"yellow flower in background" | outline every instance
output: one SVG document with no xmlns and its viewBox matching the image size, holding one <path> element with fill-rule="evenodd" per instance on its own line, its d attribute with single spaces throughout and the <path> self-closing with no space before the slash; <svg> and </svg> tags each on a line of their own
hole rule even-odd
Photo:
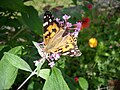
<svg viewBox="0 0 120 90">
<path fill-rule="evenodd" d="M 97 46 L 98 42 L 96 38 L 90 38 L 89 41 L 89 45 L 91 48 L 95 48 Z"/>
</svg>

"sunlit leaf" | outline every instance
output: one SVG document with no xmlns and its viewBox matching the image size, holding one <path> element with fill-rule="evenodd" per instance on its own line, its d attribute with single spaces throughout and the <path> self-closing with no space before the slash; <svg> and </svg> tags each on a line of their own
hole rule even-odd
<svg viewBox="0 0 120 90">
<path fill-rule="evenodd" d="M 22 51 L 23 48 L 24 50 L 24 47 L 22 46 L 18 46 L 16 47 L 15 47 L 10 50 L 9 49 L 9 53 L 16 54 L 17 55 L 21 55 Z"/>
<path fill-rule="evenodd" d="M 9 62 L 15 67 L 23 70 L 31 72 L 32 71 L 29 65 L 22 59 L 16 55 L 6 52 L 7 53 L 4 53 L 7 60 Z"/>
<path fill-rule="evenodd" d="M 0 63 L 0 90 L 6 89 L 10 89 L 10 88 L 14 82 L 16 78 L 18 70 L 19 69 L 15 67 L 10 63 L 9 62 L 7 59 L 9 58 L 4 55 L 1 60 Z M 13 53 L 14 54 L 20 54 L 22 51 L 21 46 L 17 46 L 19 47 L 12 48 L 9 52 Z"/>
<path fill-rule="evenodd" d="M 44 79 L 47 80 L 47 78 L 48 78 L 50 73 L 50 69 L 41 69 L 38 74 L 38 76 L 39 76 Z"/>
<path fill-rule="evenodd" d="M 57 89 L 62 90 L 70 90 L 62 75 L 62 74 L 59 69 L 58 69 L 54 67 L 53 69 L 52 67 L 52 72 L 48 79 L 46 81 L 44 85 L 43 90 L 59 90 Z"/>
<path fill-rule="evenodd" d="M 79 77 L 79 81 L 78 81 L 80 86 L 83 90 L 87 90 L 88 88 L 88 83 L 86 79 L 82 77 Z"/>
</svg>

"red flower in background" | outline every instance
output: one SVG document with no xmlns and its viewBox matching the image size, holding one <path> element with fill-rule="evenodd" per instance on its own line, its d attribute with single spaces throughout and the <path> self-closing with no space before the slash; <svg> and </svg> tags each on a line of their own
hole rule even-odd
<svg viewBox="0 0 120 90">
<path fill-rule="evenodd" d="M 77 83 L 79 79 L 76 75 L 76 77 L 74 77 L 74 79 Z"/>
<path fill-rule="evenodd" d="M 90 24 L 88 23 L 90 23 L 90 19 L 88 18 L 83 18 L 82 21 L 82 25 L 81 29 L 86 28 L 88 28 Z"/>
<path fill-rule="evenodd" d="M 92 4 L 88 4 L 87 7 L 90 11 L 92 8 Z"/>
</svg>

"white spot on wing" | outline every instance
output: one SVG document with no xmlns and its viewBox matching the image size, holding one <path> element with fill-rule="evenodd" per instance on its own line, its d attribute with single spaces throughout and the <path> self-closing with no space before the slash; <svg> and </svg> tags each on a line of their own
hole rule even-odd
<svg viewBox="0 0 120 90">
<path fill-rule="evenodd" d="M 44 16 L 44 20 L 46 17 L 47 16 Z"/>
<path fill-rule="evenodd" d="M 71 52 L 75 52 L 75 50 L 71 50 Z"/>
<path fill-rule="evenodd" d="M 48 26 L 48 22 L 46 22 L 43 24 L 44 28 L 47 24 Z"/>
<path fill-rule="evenodd" d="M 67 55 L 71 52 L 65 52 L 67 53 L 63 53 L 62 55 Z"/>
<path fill-rule="evenodd" d="M 49 18 L 49 22 L 52 22 L 51 18 L 50 20 Z"/>
<path fill-rule="evenodd" d="M 73 54 L 69 56 L 73 57 L 75 55 Z"/>
</svg>

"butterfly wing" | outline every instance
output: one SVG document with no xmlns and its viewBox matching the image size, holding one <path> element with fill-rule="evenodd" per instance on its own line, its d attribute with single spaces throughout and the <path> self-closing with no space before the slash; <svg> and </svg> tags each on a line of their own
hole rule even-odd
<svg viewBox="0 0 120 90">
<path fill-rule="evenodd" d="M 71 35 L 69 34 L 65 36 L 64 36 L 62 41 L 60 42 L 60 46 L 58 43 L 58 47 L 56 46 L 58 48 L 54 48 L 52 52 L 53 53 L 60 53 L 62 55 L 67 55 L 72 57 L 73 56 L 80 56 L 81 54 L 81 53 L 77 46 L 77 42 L 76 37 L 73 36 L 75 35 Z M 64 38 L 65 38 L 65 39 L 64 40 Z"/>
<path fill-rule="evenodd" d="M 52 12 L 46 11 L 44 15 L 44 21 L 43 25 L 44 29 L 43 40 L 44 38 L 44 44 L 47 45 L 51 38 L 53 38 L 55 35 L 60 29 L 59 23 L 55 20 L 53 15 L 50 13 Z"/>
<path fill-rule="evenodd" d="M 68 31 L 63 29 L 59 24 L 54 18 L 50 12 L 48 11 L 46 11 L 44 15 L 44 23 L 43 25 L 44 29 L 43 40 L 44 38 L 45 51 L 48 53 L 60 53 L 62 55 L 76 56 L 80 56 L 81 54 L 81 53 L 77 46 L 77 41 L 75 37 L 73 36 L 75 35 L 68 34 Z"/>
<path fill-rule="evenodd" d="M 67 50 L 63 50 L 61 53 L 61 55 L 67 55 L 72 57 L 75 56 L 81 56 L 81 54 L 82 54 L 78 48 L 77 43 L 77 41 L 75 37 L 73 36 L 75 35 L 71 35 L 69 36 L 70 38 L 68 40 L 66 45 L 62 47 L 64 48 L 61 49 L 69 48 Z"/>
<path fill-rule="evenodd" d="M 67 55 L 72 57 L 75 56 L 81 56 L 82 53 L 80 51 L 77 46 L 78 45 L 72 44 L 74 48 L 70 48 L 68 51 L 62 52 L 61 51 L 61 55 Z M 69 43 L 69 45 L 70 45 L 70 44 Z"/>
</svg>

